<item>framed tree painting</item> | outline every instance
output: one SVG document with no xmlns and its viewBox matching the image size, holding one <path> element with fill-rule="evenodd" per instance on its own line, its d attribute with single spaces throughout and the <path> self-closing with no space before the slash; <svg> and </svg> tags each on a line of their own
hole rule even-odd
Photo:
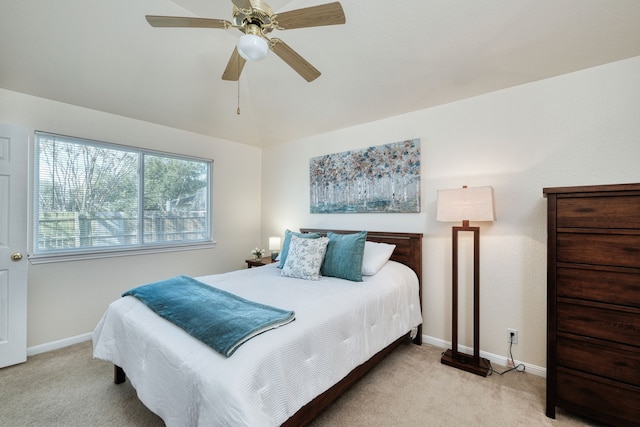
<svg viewBox="0 0 640 427">
<path fill-rule="evenodd" d="M 310 158 L 310 213 L 420 213 L 420 139 L 412 139 L 363 149 L 332 154 Z"/>
</svg>

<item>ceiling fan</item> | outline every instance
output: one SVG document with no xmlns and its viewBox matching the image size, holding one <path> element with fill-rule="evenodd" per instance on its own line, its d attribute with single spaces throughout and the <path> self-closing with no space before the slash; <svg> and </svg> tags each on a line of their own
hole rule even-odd
<svg viewBox="0 0 640 427">
<path fill-rule="evenodd" d="M 266 36 L 274 30 L 284 30 L 320 26 L 344 24 L 346 19 L 340 2 L 334 2 L 275 14 L 269 5 L 261 0 L 231 0 L 233 4 L 233 13 L 232 22 L 222 19 L 146 15 L 146 19 L 152 27 L 190 27 L 222 29 L 237 28 L 245 34 L 240 37 L 237 45 L 232 54 L 222 75 L 222 79 L 226 80 L 237 81 L 247 60 L 256 60 L 264 58 L 270 49 L 306 80 L 310 82 L 319 77 L 321 73 L 288 45 L 278 38 L 270 38 Z"/>
</svg>

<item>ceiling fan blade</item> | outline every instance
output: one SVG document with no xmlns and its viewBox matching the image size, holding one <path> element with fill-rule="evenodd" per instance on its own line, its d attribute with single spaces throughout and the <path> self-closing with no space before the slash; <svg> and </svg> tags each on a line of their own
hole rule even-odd
<svg viewBox="0 0 640 427">
<path fill-rule="evenodd" d="M 146 19 L 151 26 L 156 27 L 189 27 L 204 28 L 227 29 L 233 25 L 228 21 L 220 19 L 199 18 L 189 17 L 157 16 L 152 15 L 146 15 Z"/>
<path fill-rule="evenodd" d="M 237 7 L 240 9 L 247 10 L 252 8 L 252 4 L 251 4 L 250 0 L 232 0 L 232 3 Z"/>
<path fill-rule="evenodd" d="M 270 40 L 270 49 L 291 67 L 307 81 L 310 82 L 318 78 L 321 74 L 320 72 L 290 47 L 280 39 L 274 38 Z"/>
<path fill-rule="evenodd" d="M 342 6 L 339 2 L 334 2 L 321 5 L 298 9 L 277 14 L 275 17 L 278 26 L 282 29 L 290 29 L 320 26 L 344 24 L 346 20 Z"/>
<path fill-rule="evenodd" d="M 222 80 L 235 81 L 239 80 L 240 75 L 246 62 L 247 61 L 238 54 L 237 48 L 235 48 L 231 56 L 223 73 Z"/>
</svg>

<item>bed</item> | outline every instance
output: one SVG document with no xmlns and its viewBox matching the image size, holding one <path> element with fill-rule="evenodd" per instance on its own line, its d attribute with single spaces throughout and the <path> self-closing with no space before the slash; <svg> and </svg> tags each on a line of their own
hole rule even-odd
<svg viewBox="0 0 640 427">
<path fill-rule="evenodd" d="M 229 357 L 224 356 L 159 316 L 136 298 L 128 296 L 112 302 L 93 333 L 94 357 L 114 363 L 114 382 L 119 383 L 129 379 L 143 404 L 162 418 L 167 426 L 203 425 L 294 426 L 305 425 L 402 342 L 421 344 L 421 299 L 422 233 L 366 232 L 366 241 L 396 245 L 390 258 L 376 274 L 363 277 L 361 282 L 326 276 L 314 281 L 280 276 L 283 270 L 275 263 L 267 266 L 196 278 L 201 282 L 256 302 L 295 311 L 295 321 L 256 336 L 243 344 Z M 301 233 L 352 235 L 356 231 L 316 229 L 300 229 Z"/>
</svg>

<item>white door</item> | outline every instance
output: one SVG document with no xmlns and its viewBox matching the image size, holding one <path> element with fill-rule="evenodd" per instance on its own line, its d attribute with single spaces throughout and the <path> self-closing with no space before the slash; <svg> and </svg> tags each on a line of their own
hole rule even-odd
<svg viewBox="0 0 640 427">
<path fill-rule="evenodd" d="M 26 361 L 27 288 L 27 270 L 28 262 L 26 257 L 27 243 L 27 207 L 28 131 L 24 128 L 0 123 L 0 368 L 10 365 Z"/>
</svg>

